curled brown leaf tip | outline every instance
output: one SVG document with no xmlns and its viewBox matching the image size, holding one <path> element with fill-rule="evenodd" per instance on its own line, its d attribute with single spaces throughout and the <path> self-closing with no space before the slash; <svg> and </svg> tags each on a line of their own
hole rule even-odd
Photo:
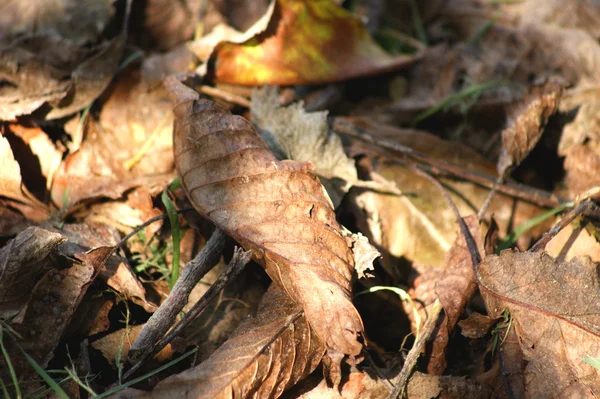
<svg viewBox="0 0 600 399">
<path fill-rule="evenodd" d="M 356 357 L 363 350 L 359 338 L 363 331 L 362 321 L 351 301 L 351 279 L 354 267 L 353 255 L 336 220 L 333 207 L 319 180 L 312 172 L 314 168 L 310 162 L 278 161 L 247 119 L 233 115 L 215 103 L 205 100 L 198 100 L 198 94 L 174 79 L 167 79 L 165 84 L 175 105 L 174 156 L 181 183 L 194 207 L 253 253 L 254 258 L 294 301 L 302 307 L 311 327 L 326 344 L 329 351 Z"/>
</svg>

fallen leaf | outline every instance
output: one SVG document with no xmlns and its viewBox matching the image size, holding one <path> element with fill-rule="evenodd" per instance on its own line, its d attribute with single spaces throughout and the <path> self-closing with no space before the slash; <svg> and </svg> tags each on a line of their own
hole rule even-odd
<svg viewBox="0 0 600 399">
<path fill-rule="evenodd" d="M 328 353 L 348 355 L 352 358 L 359 356 L 363 346 L 359 340 L 363 330 L 361 319 L 351 301 L 351 281 L 354 265 L 353 256 L 336 220 L 332 205 L 317 177 L 312 174 L 312 165 L 293 161 L 278 161 L 248 121 L 233 115 L 214 103 L 199 99 L 199 95 L 171 77 L 165 81 L 175 105 L 174 151 L 176 164 L 182 185 L 195 208 L 247 248 L 252 250 L 254 258 L 265 267 L 268 274 L 302 307 L 311 326 L 328 347 Z"/>
<path fill-rule="evenodd" d="M 114 228 L 105 224 L 93 223 L 88 222 L 84 224 L 65 224 L 60 231 L 69 241 L 61 246 L 60 252 L 67 257 L 73 257 L 80 253 L 87 251 L 93 248 L 104 247 L 112 247 L 119 243 L 120 239 L 118 231 Z M 104 262 L 104 266 L 100 272 L 99 276 L 110 287 L 121 294 L 127 299 L 132 298 L 139 298 L 139 303 L 145 307 L 149 306 L 145 301 L 145 290 L 126 259 L 120 256 L 112 255 L 109 259 Z"/>
<path fill-rule="evenodd" d="M 569 197 L 574 198 L 592 188 L 600 186 L 600 141 L 592 141 L 585 144 L 571 146 L 566 154 L 564 166 L 566 174 L 564 179 L 568 189 L 568 193 Z"/>
<path fill-rule="evenodd" d="M 368 156 L 361 161 L 362 167 L 370 173 L 380 175 L 396 184 L 402 195 L 396 195 L 370 190 L 352 190 L 350 203 L 359 228 L 380 251 L 385 265 L 394 265 L 401 256 L 412 263 L 441 267 L 445 264 L 445 254 L 451 247 L 456 235 L 457 228 L 454 214 L 436 187 L 409 167 L 379 156 Z M 359 128 L 363 129 L 373 136 L 390 139 L 399 144 L 470 171 L 491 175 L 495 174 L 494 165 L 472 149 L 458 143 L 447 141 L 421 130 L 399 128 L 374 122 L 367 118 L 345 118 Z M 522 201 L 517 201 L 507 196 L 496 195 L 486 215 L 494 214 L 500 228 L 501 235 L 508 234 L 511 224 L 518 225 L 541 213 L 543 209 Z M 486 199 L 489 190 L 473 183 L 440 176 L 441 183 L 451 188 L 450 195 L 462 215 L 466 216 L 476 212 Z M 528 243 L 531 237 L 542 233 L 551 223 L 545 223 L 528 232 L 528 237 L 522 235 L 520 243 Z M 370 155 L 362 141 L 355 141 L 350 148 L 351 153 Z M 403 159 L 403 154 L 397 154 L 398 159 Z"/>
<path fill-rule="evenodd" d="M 102 262 L 111 248 L 101 247 L 85 253 L 79 253 L 75 259 L 65 268 L 60 270 L 52 268 L 38 281 L 31 293 L 31 298 L 20 322 L 9 325 L 19 336 L 18 345 L 43 368 L 47 367 L 48 363 L 54 356 L 54 352 L 82 298 L 102 266 Z M 31 368 L 16 345 L 8 343 L 8 352 L 16 371 L 20 378 L 26 381 L 35 376 L 39 378 L 38 374 Z M 0 373 L 5 370 L 0 369 Z"/>
<path fill-rule="evenodd" d="M 474 295 L 477 287 L 475 277 L 475 273 L 470 252 L 462 233 L 459 233 L 453 247 L 447 252 L 445 261 L 446 265 L 444 272 L 435 285 L 435 291 L 444 310 L 444 317 L 438 330 L 433 339 L 431 356 L 428 365 L 429 373 L 435 375 L 443 375 L 447 365 L 445 350 L 449 342 L 451 333 Z M 481 234 L 480 223 L 475 214 L 463 219 L 478 247 L 479 252 L 483 254 L 483 238 Z"/>
<path fill-rule="evenodd" d="M 504 175 L 510 168 L 518 166 L 533 149 L 541 137 L 544 128 L 549 118 L 557 109 L 562 93 L 562 86 L 556 79 L 551 79 L 544 86 L 535 91 L 524 101 L 524 105 L 522 109 L 518 111 L 517 115 L 511 125 L 502 131 L 502 150 L 497 165 L 498 175 Z"/>
<path fill-rule="evenodd" d="M 275 87 L 266 87 L 253 92 L 251 108 L 252 112 L 252 121 L 278 159 L 289 159 L 301 162 L 312 161 L 315 165 L 316 171 L 336 207 L 340 204 L 343 197 L 358 180 L 357 172 L 353 160 L 347 157 L 344 151 L 341 140 L 337 134 L 329 131 L 329 126 L 327 122 L 327 112 L 306 112 L 302 102 L 283 107 L 279 105 L 279 90 Z"/>
<path fill-rule="evenodd" d="M 63 235 L 36 227 L 29 227 L 8 243 L 0 252 L 0 318 L 9 321 L 25 308 L 32 294 L 32 289 L 51 262 L 49 255 L 56 250 L 57 246 L 67 240 Z"/>
<path fill-rule="evenodd" d="M 161 398 L 172 395 L 184 398 L 242 398 L 251 394 L 256 398 L 279 397 L 283 391 L 291 387 L 314 370 L 325 353 L 325 345 L 316 337 L 303 314 L 302 308 L 295 304 L 281 288 L 273 283 L 263 298 L 255 316 L 247 319 L 211 357 L 197 367 L 190 369 L 161 381 L 151 392 L 128 397 L 151 398 Z"/>
<path fill-rule="evenodd" d="M 408 55 L 390 56 L 375 43 L 360 20 L 330 0 L 310 1 L 275 0 L 275 8 L 264 32 L 260 29 L 250 28 L 262 33 L 250 36 L 246 34 L 246 41 L 221 41 L 215 46 L 207 63 L 214 63 L 214 76 L 219 82 L 246 85 L 259 85 L 263 84 L 288 85 L 314 84 L 345 80 L 361 76 L 373 75 L 400 69 L 410 65 L 418 59 L 418 55 Z M 265 25 L 265 17 L 257 22 L 261 28 Z"/>
<path fill-rule="evenodd" d="M 464 320 L 459 321 L 458 324 L 461 328 L 461 334 L 468 338 L 474 339 L 481 338 L 487 334 L 493 326 L 497 323 L 497 319 L 491 318 L 476 312 L 472 313 Z"/>
<path fill-rule="evenodd" d="M 32 0 L 27 2 L 15 1 L 7 1 L 2 4 L 2 14 L 0 14 L 0 40 L 5 39 L 5 36 L 14 37 L 25 34 L 33 34 L 37 35 L 54 34 L 64 37 L 72 38 L 78 46 L 91 42 L 95 42 L 98 37 L 107 26 L 113 14 L 113 0 L 64 0 L 48 2 L 44 0 Z"/>
<path fill-rule="evenodd" d="M 117 355 L 121 359 L 126 359 L 131 346 L 142 329 L 143 325 L 138 325 L 125 328 L 111 333 L 91 343 L 91 346 L 95 349 L 99 350 L 107 361 L 114 367 L 116 365 Z M 156 360 L 161 361 L 169 360 L 172 356 L 171 344 L 169 344 L 162 349 L 157 355 Z"/>
<path fill-rule="evenodd" d="M 600 392 L 600 371 L 582 361 L 585 356 L 600 352 L 600 287 L 598 281 L 597 266 L 587 257 L 576 257 L 568 262 L 558 263 L 546 253 L 521 253 L 506 249 L 499 256 L 489 255 L 480 265 L 477 272 L 479 285 L 490 317 L 499 317 L 507 308 L 512 318 L 519 348 L 526 363 L 522 373 L 512 376 L 522 381 L 527 397 L 596 397 Z M 520 359 L 506 358 L 504 364 L 520 364 Z"/>
<path fill-rule="evenodd" d="M 169 50 L 186 41 L 192 39 L 198 22 L 198 16 L 202 13 L 203 2 L 199 0 L 170 1 L 168 0 L 151 0 L 143 3 L 143 9 L 138 10 L 143 16 L 142 22 L 143 26 L 137 26 L 137 29 L 132 29 L 132 33 L 144 48 L 156 51 L 162 51 Z"/>
<path fill-rule="evenodd" d="M 546 245 L 545 250 L 549 255 L 560 261 L 569 261 L 573 258 L 579 256 L 589 256 L 593 262 L 600 262 L 600 244 L 598 240 L 595 236 L 595 227 L 579 218 L 578 218 L 570 224 L 566 226 Z"/>
</svg>

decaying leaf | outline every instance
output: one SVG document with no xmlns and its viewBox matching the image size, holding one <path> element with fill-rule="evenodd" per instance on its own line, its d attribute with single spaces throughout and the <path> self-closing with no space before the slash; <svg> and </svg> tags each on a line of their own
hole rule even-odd
<svg viewBox="0 0 600 399">
<path fill-rule="evenodd" d="M 476 290 L 475 274 L 470 253 L 463 235 L 459 233 L 454 245 L 446 254 L 446 269 L 435 285 L 435 290 L 444 309 L 445 317 L 434 338 L 431 358 L 428 367 L 429 374 L 440 375 L 445 371 L 447 365 L 445 351 L 450 336 L 459 318 L 464 312 Z M 481 253 L 483 249 L 483 243 L 479 221 L 476 216 L 472 215 L 464 219 Z"/>
<path fill-rule="evenodd" d="M 219 82 L 247 85 L 259 85 L 264 84 L 289 85 L 312 84 L 344 80 L 365 75 L 373 75 L 403 68 L 413 63 L 418 57 L 408 55 L 390 56 L 376 44 L 370 36 L 362 22 L 331 0 L 312 1 L 276 0 L 274 10 L 265 31 L 257 35 L 247 36 L 247 40 L 234 42 L 222 41 L 214 48 L 208 63 L 214 62 L 214 76 Z M 256 23 L 264 26 L 265 18 Z"/>
<path fill-rule="evenodd" d="M 506 249 L 499 256 L 490 255 L 481 263 L 477 271 L 479 284 L 490 317 L 499 317 L 507 308 L 512 318 L 520 352 L 526 362 L 523 371 L 514 376 L 521 382 L 528 397 L 597 397 L 600 393 L 600 371 L 582 361 L 585 356 L 600 353 L 600 290 L 597 267 L 588 257 L 576 257 L 567 262 L 559 263 L 545 253 L 521 253 Z M 506 365 L 521 364 L 521 359 L 508 358 L 503 361 Z M 515 394 L 519 396 L 520 391 L 516 389 Z"/>
<path fill-rule="evenodd" d="M 403 257 L 416 264 L 440 267 L 444 265 L 446 252 L 451 248 L 457 232 L 455 215 L 433 184 L 410 168 L 381 157 L 369 157 L 360 162 L 362 166 L 395 183 L 403 195 L 396 195 L 370 190 L 351 190 L 350 194 L 359 228 L 381 252 L 385 264 L 394 264 L 397 258 Z M 492 175 L 495 173 L 494 165 L 468 147 L 441 139 L 424 131 L 411 129 L 400 129 L 392 126 L 374 122 L 366 118 L 344 118 L 374 136 L 390 139 L 396 143 L 471 171 Z M 542 212 L 542 208 L 498 194 L 493 200 L 488 214 L 493 213 L 500 227 L 501 234 L 507 234 L 511 223 L 518 225 Z M 451 188 L 450 194 L 461 214 L 465 216 L 477 211 L 485 201 L 489 190 L 469 182 L 442 177 L 439 181 Z M 353 152 L 365 153 L 364 143 L 358 142 L 352 145 Z M 549 225 L 541 224 L 527 234 L 538 234 Z M 522 236 L 525 241 L 529 238 Z"/>
<path fill-rule="evenodd" d="M 67 239 L 60 234 L 35 227 L 29 227 L 8 243 L 0 252 L 0 319 L 9 320 L 24 309 L 32 294 L 32 290 L 50 262 L 49 257 L 50 253 L 55 250 L 57 246 Z"/>
<path fill-rule="evenodd" d="M 278 161 L 248 121 L 233 115 L 214 103 L 199 99 L 199 95 L 171 77 L 166 83 L 174 104 L 175 117 L 174 146 L 175 160 L 182 185 L 195 208 L 248 249 L 252 249 L 254 258 L 263 265 L 272 279 L 282 286 L 286 293 L 302 307 L 311 326 L 327 346 L 329 355 L 348 355 L 353 358 L 360 354 L 362 346 L 359 340 L 363 330 L 361 319 L 351 301 L 350 280 L 353 272 L 354 262 L 351 251 L 336 220 L 332 205 L 317 177 L 312 172 L 313 164 L 290 161 Z"/>
<path fill-rule="evenodd" d="M 100 351 L 105 358 L 111 365 L 116 366 L 117 356 L 125 360 L 131 346 L 142 329 L 143 325 L 139 325 L 118 330 L 95 341 L 90 345 Z M 172 355 L 171 345 L 169 344 L 158 353 L 156 359 L 159 361 L 164 361 L 170 359 Z"/>
<path fill-rule="evenodd" d="M 524 108 L 508 128 L 504 129 L 502 133 L 502 152 L 498 161 L 497 167 L 499 175 L 503 175 L 512 167 L 518 166 L 531 151 L 535 146 L 539 140 L 549 117 L 557 110 L 559 101 L 562 94 L 562 87 L 558 81 L 551 79 L 547 84 L 537 90 L 540 93 L 533 93 L 528 100 L 526 99 Z"/>
<path fill-rule="evenodd" d="M 61 270 L 50 268 L 46 274 L 38 281 L 31 294 L 31 298 L 22 318 L 18 323 L 14 323 L 9 326 L 20 336 L 18 342 L 21 348 L 35 360 L 43 369 L 54 356 L 54 351 L 71 320 L 72 316 L 91 283 L 100 270 L 107 255 L 113 248 L 101 247 L 87 252 L 77 254 L 75 259 L 65 268 Z M 29 365 L 16 345 L 8 342 L 9 354 L 18 375 L 25 380 L 37 374 Z M 0 368 L 0 375 L 7 370 Z"/>
<path fill-rule="evenodd" d="M 150 393 L 134 396 L 141 398 L 161 398 L 174 395 L 183 398 L 232 399 L 252 396 L 258 398 L 277 398 L 284 391 L 312 372 L 320 362 L 325 350 L 325 345 L 313 332 L 301 309 L 277 284 L 273 283 L 263 298 L 255 316 L 247 319 L 211 357 L 198 366 L 166 379 L 158 384 Z"/>
<path fill-rule="evenodd" d="M 0 16 L 0 40 L 6 36 L 15 37 L 19 35 L 34 34 L 38 35 L 49 34 L 57 34 L 63 37 L 70 37 L 80 45 L 95 41 L 108 24 L 113 12 L 113 0 L 59 0 L 55 1 L 37 0 L 23 1 L 6 1 L 2 3 L 2 12 Z"/>
<path fill-rule="evenodd" d="M 252 121 L 257 127 L 273 152 L 280 159 L 289 159 L 301 162 L 312 161 L 315 165 L 315 170 L 329 194 L 335 206 L 339 205 L 343 196 L 358 179 L 356 168 L 353 160 L 346 156 L 340 138 L 334 133 L 329 131 L 327 120 L 327 112 L 317 112 L 307 113 L 304 109 L 303 103 L 298 103 L 285 107 L 279 106 L 279 90 L 275 87 L 266 87 L 254 91 L 252 98 Z"/>
</svg>

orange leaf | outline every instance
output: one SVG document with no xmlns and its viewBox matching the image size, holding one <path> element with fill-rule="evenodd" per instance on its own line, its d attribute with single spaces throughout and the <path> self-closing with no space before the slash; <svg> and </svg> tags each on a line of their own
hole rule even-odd
<svg viewBox="0 0 600 399">
<path fill-rule="evenodd" d="M 361 76 L 373 75 L 402 68 L 412 64 L 419 56 L 411 55 L 390 56 L 375 43 L 360 20 L 330 0 L 277 0 L 274 12 L 265 31 L 256 35 L 240 44 L 224 41 L 218 44 L 210 57 L 215 60 L 215 79 L 221 82 L 245 85 L 260 85 L 264 84 L 283 85 L 313 84 L 344 80 Z"/>
</svg>

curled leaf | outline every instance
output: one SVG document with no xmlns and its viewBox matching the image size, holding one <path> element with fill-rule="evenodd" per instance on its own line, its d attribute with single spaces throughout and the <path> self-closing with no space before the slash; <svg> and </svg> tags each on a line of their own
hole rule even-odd
<svg viewBox="0 0 600 399">
<path fill-rule="evenodd" d="M 363 330 L 362 320 L 351 302 L 351 281 L 354 265 L 353 255 L 338 223 L 331 203 L 318 179 L 312 172 L 313 164 L 290 161 L 278 161 L 248 121 L 241 117 L 233 115 L 213 102 L 200 100 L 197 93 L 172 78 L 165 82 L 175 107 L 174 150 L 176 166 L 183 186 L 194 207 L 252 252 L 255 259 L 264 266 L 267 272 L 304 311 L 311 326 L 328 347 L 328 353 L 339 353 L 355 357 L 363 350 L 359 339 Z"/>
<path fill-rule="evenodd" d="M 300 307 L 293 302 L 278 285 L 272 284 L 269 290 L 264 296 L 256 316 L 248 318 L 212 356 L 200 365 L 162 381 L 147 395 L 142 395 L 143 398 L 161 398 L 173 395 L 183 398 L 217 398 L 221 399 L 250 397 L 263 398 L 277 398 L 284 391 L 312 372 L 320 362 L 325 349 L 323 343 L 313 334 Z"/>
<path fill-rule="evenodd" d="M 406 55 L 391 56 L 378 46 L 371 37 L 360 19 L 352 15 L 331 0 L 310 1 L 284 0 L 275 0 L 275 8 L 264 31 L 265 17 L 257 22 L 258 27 L 252 28 L 248 32 L 261 32 L 254 35 L 235 35 L 235 40 L 219 42 L 214 48 L 208 62 L 209 66 L 214 61 L 214 74 L 217 80 L 226 83 L 249 85 L 273 84 L 282 85 L 316 84 L 393 71 L 410 65 L 420 56 Z M 199 54 L 200 59 L 206 58 Z"/>
</svg>

